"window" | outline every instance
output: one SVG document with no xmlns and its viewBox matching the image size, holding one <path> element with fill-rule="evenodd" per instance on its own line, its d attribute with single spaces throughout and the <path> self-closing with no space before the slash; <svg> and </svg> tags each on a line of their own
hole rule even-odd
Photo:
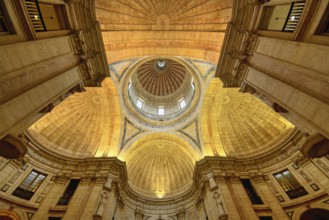
<svg viewBox="0 0 329 220">
<path fill-rule="evenodd" d="M 323 16 L 320 22 L 318 29 L 316 30 L 316 34 L 322 34 L 329 35 L 329 4 L 328 4 Z"/>
<path fill-rule="evenodd" d="M 165 111 L 164 113 L 164 106 L 159 106 L 158 109 L 158 115 L 164 115 Z"/>
<path fill-rule="evenodd" d="M 69 29 L 67 20 L 68 22 L 67 16 L 64 5 L 60 5 L 40 3 L 38 1 L 34 0 L 25 0 L 31 22 L 36 32 L 50 31 L 57 30 L 62 30 Z"/>
<path fill-rule="evenodd" d="M 263 204 L 263 203 L 261 199 L 258 195 L 256 191 L 254 189 L 250 181 L 250 179 L 241 179 L 241 181 L 250 199 L 253 205 L 254 204 Z"/>
<path fill-rule="evenodd" d="M 167 65 L 167 61 L 165 60 L 158 60 L 157 59 L 156 64 L 157 69 L 161 71 L 165 69 Z"/>
<path fill-rule="evenodd" d="M 289 171 L 287 168 L 286 170 L 284 170 L 275 174 L 274 175 L 274 176 L 291 200 L 292 199 L 297 198 L 305 195 L 308 194 L 307 192 L 299 183 Z"/>
<path fill-rule="evenodd" d="M 139 109 L 143 109 L 144 105 L 144 101 L 140 98 L 138 99 L 136 104 Z"/>
<path fill-rule="evenodd" d="M 76 190 L 80 182 L 80 180 L 78 179 L 71 179 L 70 182 L 63 195 L 58 202 L 57 206 L 58 205 L 68 205 L 68 203 Z"/>
<path fill-rule="evenodd" d="M 31 172 L 20 185 L 20 186 L 16 188 L 12 195 L 28 200 L 30 200 L 41 184 L 46 177 L 48 175 L 46 175 L 35 170 L 32 170 Z"/>
<path fill-rule="evenodd" d="M 9 16 L 6 9 L 5 4 L 3 0 L 0 0 L 0 35 L 13 34 L 15 33 L 15 31 L 12 24 Z"/>
<path fill-rule="evenodd" d="M 296 29 L 299 19 L 301 16 L 305 3 L 305 1 L 295 1 L 290 4 L 286 4 L 271 6 L 264 7 L 264 12 L 261 20 L 260 29 L 263 30 L 279 31 L 286 32 L 292 32 Z"/>
<path fill-rule="evenodd" d="M 180 109 L 183 109 L 186 105 L 186 103 L 183 97 L 182 99 L 178 101 Z"/>
</svg>

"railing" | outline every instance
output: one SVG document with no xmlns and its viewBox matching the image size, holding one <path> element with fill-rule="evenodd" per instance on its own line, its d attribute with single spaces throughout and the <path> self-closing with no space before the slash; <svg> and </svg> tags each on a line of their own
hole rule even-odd
<svg viewBox="0 0 329 220">
<path fill-rule="evenodd" d="M 39 5 L 38 0 L 25 0 L 26 6 L 28 11 L 29 17 L 34 28 L 36 32 L 42 32 L 47 31 L 42 15 L 40 9 Z"/>
<path fill-rule="evenodd" d="M 294 32 L 295 28 L 296 30 L 297 25 L 302 13 L 303 9 L 305 5 L 305 1 L 300 1 L 302 2 L 293 2 L 291 5 L 291 7 L 288 15 L 282 30 L 284 32 Z"/>
</svg>

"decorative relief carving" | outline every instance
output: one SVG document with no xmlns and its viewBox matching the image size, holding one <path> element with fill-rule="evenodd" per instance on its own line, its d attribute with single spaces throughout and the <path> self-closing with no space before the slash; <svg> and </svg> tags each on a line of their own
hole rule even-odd
<svg viewBox="0 0 329 220">
<path fill-rule="evenodd" d="M 227 176 L 226 179 L 232 184 L 241 184 L 240 178 L 236 176 Z"/>
<path fill-rule="evenodd" d="M 254 94 L 258 91 L 257 90 L 248 84 L 244 82 L 242 82 L 241 87 L 239 91 L 243 93 L 247 93 Z"/>
<path fill-rule="evenodd" d="M 316 162 L 325 172 L 329 172 L 329 167 L 324 163 L 320 160 L 317 160 Z"/>
<path fill-rule="evenodd" d="M 63 175 L 58 175 L 60 176 L 56 176 L 54 181 L 57 183 L 61 183 L 65 184 L 70 178 L 70 177 Z"/>
<path fill-rule="evenodd" d="M 10 183 L 14 183 L 19 177 L 22 173 L 19 171 L 17 171 L 11 178 L 9 181 Z"/>
<path fill-rule="evenodd" d="M 144 212 L 140 209 L 138 207 L 135 211 L 135 219 L 138 220 L 143 220 L 144 216 Z"/>
<path fill-rule="evenodd" d="M 274 194 L 278 194 L 279 192 L 272 182 L 267 182 L 268 185 Z"/>
<path fill-rule="evenodd" d="M 104 211 L 105 204 L 107 199 L 108 199 L 108 192 L 105 190 L 103 190 L 100 195 L 100 200 L 98 204 L 97 211 L 96 209 L 96 214 L 94 215 L 94 219 L 102 218 Z"/>
<path fill-rule="evenodd" d="M 265 183 L 265 181 L 264 176 L 258 175 L 259 176 L 255 176 L 251 178 L 253 182 L 257 184 L 260 183 Z"/>
<path fill-rule="evenodd" d="M 223 204 L 220 193 L 218 191 L 214 191 L 213 196 L 214 200 L 215 198 L 217 208 L 219 215 L 219 216 L 223 216 L 224 217 L 225 213 L 224 207 Z M 225 219 L 226 219 L 226 218 L 222 218 Z"/>
<path fill-rule="evenodd" d="M 310 161 L 307 157 L 303 156 L 300 156 L 295 160 L 295 164 L 300 167 L 304 166 L 309 163 L 310 163 Z"/>
<path fill-rule="evenodd" d="M 303 170 L 299 172 L 302 177 L 308 182 L 306 183 L 310 183 L 312 181 L 304 171 Z"/>
<path fill-rule="evenodd" d="M 217 184 L 221 184 L 225 183 L 225 177 L 223 176 L 216 176 L 214 177 Z"/>
</svg>

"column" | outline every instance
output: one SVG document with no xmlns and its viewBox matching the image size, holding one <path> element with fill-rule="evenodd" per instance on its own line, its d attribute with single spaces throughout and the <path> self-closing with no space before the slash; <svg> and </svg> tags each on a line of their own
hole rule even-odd
<svg viewBox="0 0 329 220">
<path fill-rule="evenodd" d="M 252 204 L 240 180 L 237 176 L 228 176 L 226 180 L 229 190 L 236 206 L 241 219 L 251 220 L 258 219 L 258 217 L 255 212 Z"/>
<path fill-rule="evenodd" d="M 58 176 L 55 178 L 55 182 L 53 185 L 48 194 L 44 199 L 39 208 L 35 213 L 32 218 L 32 220 L 45 219 L 49 218 L 48 217 L 48 213 L 50 208 L 55 207 L 58 202 L 60 198 L 60 197 L 65 189 L 66 184 L 70 178 L 71 177 L 65 176 Z"/>
<path fill-rule="evenodd" d="M 115 214 L 116 209 L 117 205 L 117 201 L 116 194 L 117 187 L 116 182 L 113 181 L 113 178 L 109 177 L 107 182 L 105 184 L 104 188 L 107 188 L 108 190 L 107 199 L 104 205 L 104 211 L 102 217 L 102 219 L 111 220 Z"/>
<path fill-rule="evenodd" d="M 83 177 L 80 182 L 68 206 L 68 208 L 63 218 L 63 220 L 81 219 L 82 215 L 94 186 L 93 177 Z"/>
<path fill-rule="evenodd" d="M 264 176 L 254 176 L 256 177 L 252 177 L 252 180 L 255 185 L 255 189 L 257 189 L 257 194 L 258 192 L 263 202 L 271 208 L 273 214 L 272 215 L 274 219 L 281 220 L 289 220 L 288 216 L 287 215 L 282 208 L 279 202 L 275 196 L 272 191 L 266 183 L 263 177 Z"/>
<path fill-rule="evenodd" d="M 228 219 L 228 217 L 227 213 L 224 208 L 223 202 L 224 202 L 223 198 L 218 188 L 217 182 L 215 180 L 212 173 L 207 175 L 209 183 L 208 181 L 206 184 L 206 196 L 204 201 L 205 203 L 207 213 L 210 218 L 211 219 L 215 219 L 224 220 Z"/>
<path fill-rule="evenodd" d="M 96 194 L 99 195 L 97 200 L 98 200 L 97 206 L 96 208 L 96 212 L 93 216 L 93 219 L 95 220 L 99 220 L 103 219 L 103 216 L 107 214 L 104 212 L 109 202 L 108 200 L 111 192 L 112 190 L 112 179 L 113 178 L 109 177 L 102 182 L 100 193 Z"/>
<path fill-rule="evenodd" d="M 229 187 L 228 187 L 224 177 L 220 176 L 216 176 L 215 179 L 218 187 L 218 191 L 221 193 L 223 202 L 224 209 L 226 210 L 230 220 L 231 219 L 237 220 L 241 219 L 237 209 L 234 201 L 230 193 Z"/>
<path fill-rule="evenodd" d="M 108 177 L 103 176 L 99 176 L 92 180 L 93 185 L 91 189 L 91 192 L 84 209 L 82 215 L 82 219 L 89 219 L 89 220 L 94 218 L 95 210 L 97 215 L 97 211 L 99 208 L 99 213 L 102 213 L 104 209 L 104 205 L 106 201 L 108 192 L 107 191 L 103 189 L 104 183 L 106 182 L 107 178 Z M 101 218 L 95 218 L 98 219 L 103 219 Z"/>
</svg>

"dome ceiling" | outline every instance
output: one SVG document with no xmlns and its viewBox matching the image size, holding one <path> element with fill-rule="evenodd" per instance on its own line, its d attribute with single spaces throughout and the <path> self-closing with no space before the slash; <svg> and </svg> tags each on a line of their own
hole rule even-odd
<svg viewBox="0 0 329 220">
<path fill-rule="evenodd" d="M 199 1 L 183 0 L 178 1 L 166 0 L 127 0 L 123 1 L 119 0 L 96 0 L 96 15 L 100 25 L 109 63 L 132 57 L 151 55 L 168 55 L 192 57 L 217 63 L 228 22 L 231 20 L 232 6 L 233 0 L 203 0 Z"/>
<path fill-rule="evenodd" d="M 211 81 L 206 93 L 202 109 L 202 130 L 205 149 L 204 154 L 211 156 L 215 155 L 226 156 L 253 156 L 271 149 L 288 135 L 293 127 L 290 123 L 266 105 L 250 94 L 239 92 L 237 88 L 224 88 L 219 79 L 217 77 Z"/>
<path fill-rule="evenodd" d="M 141 138 L 130 146 L 119 155 L 119 159 L 126 161 L 127 164 L 128 176 L 131 187 L 138 191 L 141 195 L 149 197 L 160 198 L 169 197 L 186 190 L 192 183 L 192 177 L 195 163 L 200 157 L 187 142 L 173 135 L 165 133 L 155 133 Z"/>
<path fill-rule="evenodd" d="M 141 86 L 148 92 L 156 96 L 164 96 L 169 95 L 176 91 L 180 88 L 184 81 L 186 75 L 186 71 L 187 71 L 185 67 L 179 63 L 170 59 L 166 59 L 160 60 L 152 60 L 145 63 L 138 67 L 137 72 L 138 79 Z"/>
<path fill-rule="evenodd" d="M 111 79 L 105 79 L 101 88 L 86 88 L 85 92 L 73 94 L 29 128 L 28 131 L 40 144 L 51 150 L 63 155 L 75 157 L 91 157 L 116 156 L 118 152 L 118 142 L 120 134 L 120 110 L 118 97 L 116 89 Z"/>
</svg>

